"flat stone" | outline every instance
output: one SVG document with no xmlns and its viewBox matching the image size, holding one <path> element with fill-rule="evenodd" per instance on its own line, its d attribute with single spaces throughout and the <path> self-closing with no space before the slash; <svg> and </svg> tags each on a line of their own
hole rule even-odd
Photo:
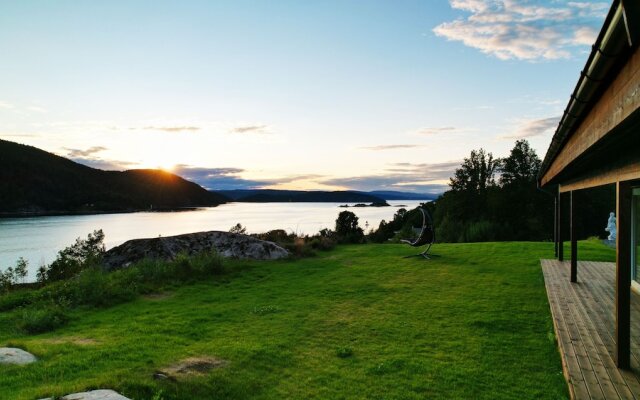
<svg viewBox="0 0 640 400">
<path fill-rule="evenodd" d="M 4 347 L 0 349 L 0 364 L 8 364 L 23 365 L 32 363 L 38 360 L 34 355 L 19 348 L 14 348 Z"/>
<path fill-rule="evenodd" d="M 70 394 L 62 397 L 61 400 L 132 400 L 127 398 L 112 390 L 104 389 L 100 390 L 96 390 L 78 393 Z M 39 399 L 42 400 L 54 400 L 51 398 Z"/>
</svg>

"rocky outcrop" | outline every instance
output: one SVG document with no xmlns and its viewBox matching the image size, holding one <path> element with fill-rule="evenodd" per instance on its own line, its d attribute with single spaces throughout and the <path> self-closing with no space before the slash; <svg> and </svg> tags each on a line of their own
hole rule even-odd
<svg viewBox="0 0 640 400">
<path fill-rule="evenodd" d="M 38 360 L 33 354 L 17 348 L 4 347 L 0 349 L 0 364 L 6 364 L 23 365 L 32 363 Z"/>
<path fill-rule="evenodd" d="M 230 258 L 264 260 L 271 260 L 285 258 L 289 255 L 288 251 L 272 242 L 264 241 L 245 235 L 219 231 L 210 231 L 147 239 L 136 239 L 128 241 L 119 246 L 113 248 L 106 252 L 103 261 L 105 267 L 110 270 L 127 267 L 132 263 L 146 258 L 166 260 L 171 260 L 181 253 L 191 255 L 206 251 L 214 250 L 223 257 Z"/>
</svg>

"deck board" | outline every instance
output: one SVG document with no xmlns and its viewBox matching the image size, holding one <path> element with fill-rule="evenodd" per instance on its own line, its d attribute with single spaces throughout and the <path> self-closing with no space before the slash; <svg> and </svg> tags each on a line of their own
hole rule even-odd
<svg viewBox="0 0 640 400">
<path fill-rule="evenodd" d="M 542 260 L 541 263 L 559 349 L 562 357 L 563 369 L 569 388 L 571 397 L 575 399 L 640 399 L 640 297 L 632 293 L 631 300 L 631 370 L 621 370 L 616 368 L 614 358 L 615 351 L 614 314 L 615 264 L 611 263 L 582 261 L 578 263 L 578 282 L 571 284 L 570 279 L 570 262 L 560 262 L 556 260 Z"/>
</svg>

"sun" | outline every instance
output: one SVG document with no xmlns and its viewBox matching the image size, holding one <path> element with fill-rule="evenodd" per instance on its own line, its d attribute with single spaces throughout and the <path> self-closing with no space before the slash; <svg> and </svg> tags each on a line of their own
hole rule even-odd
<svg viewBox="0 0 640 400">
<path fill-rule="evenodd" d="M 167 172 L 174 172 L 177 168 L 177 162 L 164 158 L 157 157 L 159 158 L 150 158 L 144 162 L 141 163 L 143 167 L 152 169 L 156 169 L 161 170 Z"/>
</svg>

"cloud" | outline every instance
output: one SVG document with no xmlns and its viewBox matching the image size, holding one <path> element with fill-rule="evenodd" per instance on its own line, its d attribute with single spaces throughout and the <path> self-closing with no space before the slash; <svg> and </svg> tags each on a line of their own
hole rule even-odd
<svg viewBox="0 0 640 400">
<path fill-rule="evenodd" d="M 66 157 L 75 162 L 94 168 L 111 171 L 119 171 L 126 170 L 138 164 L 136 163 L 127 161 L 111 160 L 101 158 L 96 156 L 96 154 L 109 149 L 102 146 L 94 146 L 84 150 L 80 149 L 65 148 L 67 151 Z"/>
<path fill-rule="evenodd" d="M 447 180 L 452 176 L 456 168 L 460 166 L 461 161 L 452 161 L 441 163 L 394 163 L 381 174 L 373 175 L 350 177 L 333 178 L 322 180 L 320 183 L 328 185 L 343 187 L 347 189 L 364 191 L 377 190 L 384 190 L 407 191 L 435 194 L 439 194 L 447 190 L 448 185 L 439 181 Z"/>
<path fill-rule="evenodd" d="M 430 183 L 422 181 L 406 181 L 402 180 L 397 177 L 389 175 L 372 175 L 370 176 L 364 176 L 328 179 L 321 182 L 323 184 L 342 187 L 348 190 L 367 191 L 379 190 L 400 191 L 414 192 L 432 194 L 440 194 L 447 190 L 448 184 Z"/>
<path fill-rule="evenodd" d="M 126 161 L 108 160 L 97 158 L 75 157 L 77 158 L 71 158 L 72 161 L 94 168 L 109 171 L 121 171 L 129 169 L 138 164 Z"/>
<path fill-rule="evenodd" d="M 231 133 L 248 133 L 265 134 L 270 133 L 268 130 L 268 125 L 245 125 L 241 126 L 238 126 L 231 129 L 230 130 Z"/>
<path fill-rule="evenodd" d="M 0 109 L 14 109 L 15 107 L 11 104 L 6 102 L 0 101 Z"/>
<path fill-rule="evenodd" d="M 457 131 L 456 127 L 450 126 L 446 126 L 444 127 L 424 127 L 417 130 L 416 133 L 420 135 L 433 135 L 443 133 L 449 133 Z"/>
<path fill-rule="evenodd" d="M 502 137 L 504 139 L 520 139 L 538 136 L 551 132 L 558 126 L 560 120 L 560 116 L 540 119 L 524 120 L 520 122 L 513 133 Z"/>
<path fill-rule="evenodd" d="M 469 16 L 440 24 L 433 29 L 434 34 L 452 41 L 457 41 L 503 60 L 517 59 L 532 61 L 544 59 L 550 60 L 570 57 L 594 42 L 597 34 L 597 28 L 601 25 L 609 5 L 604 2 L 591 3 L 585 2 L 576 2 L 560 3 L 548 0 L 546 6 L 524 0 L 450 0 L 451 7 L 471 14 Z"/>
<path fill-rule="evenodd" d="M 173 172 L 178 175 L 188 180 L 195 182 L 204 187 L 211 190 L 255 189 L 267 187 L 279 184 L 284 184 L 302 180 L 307 180 L 316 179 L 324 177 L 323 175 L 309 174 L 294 175 L 270 179 L 246 179 L 241 176 L 247 170 L 239 168 L 211 168 L 197 167 L 186 165 L 178 165 Z"/>
<path fill-rule="evenodd" d="M 178 132 L 193 132 L 197 131 L 201 129 L 200 127 L 192 126 L 162 126 L 158 127 L 154 126 L 149 126 L 142 128 L 145 130 L 153 130 L 160 131 L 177 133 Z M 130 129 L 134 129 L 136 128 L 132 128 Z"/>
<path fill-rule="evenodd" d="M 400 149 L 406 149 L 424 147 L 424 145 L 408 144 L 397 144 L 393 145 L 381 145 L 375 146 L 361 147 L 358 149 L 377 151 L 391 150 Z"/>
<path fill-rule="evenodd" d="M 38 106 L 32 106 L 34 105 L 26 107 L 26 110 L 39 113 L 47 113 L 48 111 L 48 110 L 42 107 Z"/>
<path fill-rule="evenodd" d="M 64 149 L 68 151 L 67 156 L 72 159 L 75 158 L 88 157 L 94 154 L 102 151 L 107 150 L 107 148 L 102 146 L 95 146 L 89 148 L 85 150 L 66 148 Z"/>
</svg>

